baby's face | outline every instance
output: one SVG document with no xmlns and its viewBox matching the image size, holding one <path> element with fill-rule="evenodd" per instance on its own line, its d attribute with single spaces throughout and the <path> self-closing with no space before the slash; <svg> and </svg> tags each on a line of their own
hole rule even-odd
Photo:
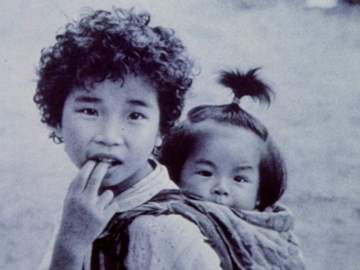
<svg viewBox="0 0 360 270">
<path fill-rule="evenodd" d="M 54 131 L 62 137 L 65 145 L 65 150 L 72 161 L 79 168 L 83 166 L 86 161 L 93 160 L 111 164 L 102 183 L 102 187 L 114 186 L 126 180 L 136 182 L 149 173 L 148 159 L 158 138 L 160 114 L 156 89 L 142 77 L 126 76 L 123 84 L 109 80 L 94 84 L 90 90 L 80 87 L 75 87 L 65 101 L 62 118 L 62 124 Z"/>
<path fill-rule="evenodd" d="M 185 163 L 181 174 L 180 187 L 195 193 L 207 200 L 232 207 L 248 210 L 254 209 L 256 205 L 259 186 L 259 165 L 264 142 L 253 133 L 246 129 L 227 124 L 214 123 L 211 119 L 205 121 L 194 125 L 195 129 L 199 129 L 204 135 L 199 143 Z"/>
</svg>

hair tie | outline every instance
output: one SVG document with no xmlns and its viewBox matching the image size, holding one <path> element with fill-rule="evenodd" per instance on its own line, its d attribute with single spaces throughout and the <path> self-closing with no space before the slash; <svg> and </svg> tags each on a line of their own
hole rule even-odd
<svg viewBox="0 0 360 270">
<path fill-rule="evenodd" d="M 236 97 L 234 97 L 232 101 L 232 103 L 239 105 L 240 103 L 240 98 Z"/>
</svg>

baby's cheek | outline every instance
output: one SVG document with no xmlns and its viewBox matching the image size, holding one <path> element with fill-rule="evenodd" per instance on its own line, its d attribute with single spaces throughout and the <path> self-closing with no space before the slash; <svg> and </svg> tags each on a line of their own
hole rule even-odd
<svg viewBox="0 0 360 270">
<path fill-rule="evenodd" d="M 193 185 L 191 179 L 186 177 L 187 176 L 183 175 L 180 180 L 179 183 L 179 187 L 182 189 L 187 190 L 193 192 L 195 192 L 196 187 Z"/>
<path fill-rule="evenodd" d="M 211 189 L 208 185 L 204 184 L 198 184 L 194 185 L 193 183 L 191 190 L 189 191 L 191 191 L 198 195 L 207 200 L 212 200 L 211 195 L 210 189 Z"/>
</svg>

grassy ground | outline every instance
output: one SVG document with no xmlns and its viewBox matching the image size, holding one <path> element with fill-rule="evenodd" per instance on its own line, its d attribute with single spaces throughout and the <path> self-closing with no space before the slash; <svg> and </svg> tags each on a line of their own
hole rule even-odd
<svg viewBox="0 0 360 270">
<path fill-rule="evenodd" d="M 46 137 L 47 131 L 39 122 L 38 112 L 31 101 L 35 86 L 34 68 L 38 61 L 40 49 L 53 42 L 55 31 L 72 18 L 77 18 L 81 7 L 109 8 L 115 4 L 125 7 L 135 6 L 153 13 L 153 24 L 167 25 L 176 29 L 194 57 L 201 72 L 194 85 L 194 91 L 187 100 L 187 108 L 201 102 L 222 103 L 230 101 L 229 94 L 214 83 L 218 69 L 238 67 L 242 70 L 262 66 L 261 76 L 270 83 L 277 92 L 276 100 L 269 109 L 261 108 L 249 100 L 243 105 L 266 124 L 283 151 L 289 166 L 289 188 L 283 199 L 293 210 L 297 218 L 296 229 L 309 269 L 326 270 L 344 269 L 349 270 L 360 270 L 360 179 L 360 9 L 341 5 L 329 10 L 307 9 L 301 0 L 251 0 L 145 1 L 118 1 L 106 0 L 101 3 L 88 0 L 74 1 L 8 1 L 1 2 L 0 31 L 0 79 L 1 83 L 0 118 L 0 269 L 36 269 L 52 230 L 53 213 L 59 211 L 68 183 L 76 172 L 59 146 L 55 145 Z"/>
</svg>

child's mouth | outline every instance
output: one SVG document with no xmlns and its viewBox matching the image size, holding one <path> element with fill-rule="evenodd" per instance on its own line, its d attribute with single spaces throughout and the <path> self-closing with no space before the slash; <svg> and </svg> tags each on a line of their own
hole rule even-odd
<svg viewBox="0 0 360 270">
<path fill-rule="evenodd" d="M 108 163 L 111 167 L 116 166 L 122 164 L 122 162 L 115 158 L 110 157 L 106 156 L 93 156 L 95 157 L 91 157 L 90 160 L 93 160 L 98 163 L 102 162 L 104 163 Z"/>
<path fill-rule="evenodd" d="M 227 203 L 225 199 L 220 197 L 216 197 L 216 198 L 212 200 L 214 202 L 218 204 L 225 205 L 227 205 Z"/>
</svg>

